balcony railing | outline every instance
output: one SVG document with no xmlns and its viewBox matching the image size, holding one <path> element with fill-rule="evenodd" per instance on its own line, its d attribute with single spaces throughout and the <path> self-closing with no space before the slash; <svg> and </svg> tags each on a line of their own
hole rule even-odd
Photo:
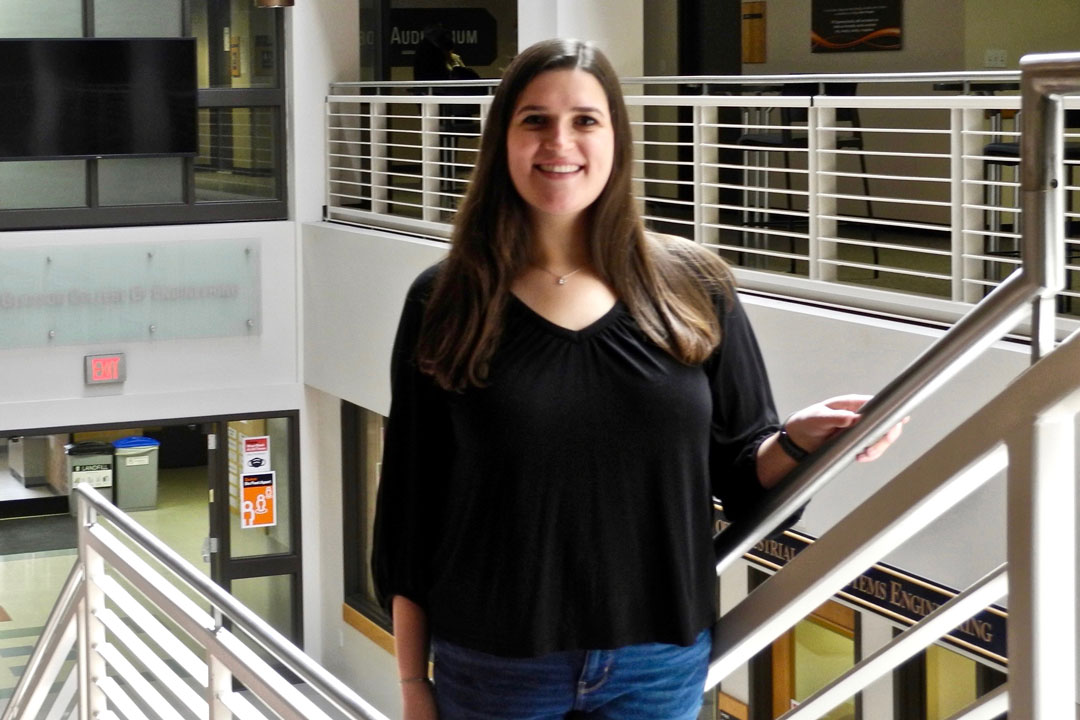
<svg viewBox="0 0 1080 720">
<path fill-rule="evenodd" d="M 735 267 L 741 286 L 952 322 L 1020 266 L 1020 214 L 1017 146 L 1022 128 L 1017 72 L 951 74 L 750 76 L 718 78 L 637 78 L 623 81 L 634 133 L 636 193 L 651 229 L 682 235 L 714 248 Z M 448 238 L 456 206 L 468 183 L 492 89 L 490 80 L 463 84 L 355 83 L 334 85 L 327 99 L 327 219 Z M 1062 140 L 1078 150 L 1065 156 L 1066 283 L 1057 307 L 1065 317 L 1080 317 L 1080 211 L 1074 168 L 1080 163 L 1080 129 L 1065 128 Z M 1080 101 L 1068 100 L 1066 108 L 1080 108 Z"/>
</svg>

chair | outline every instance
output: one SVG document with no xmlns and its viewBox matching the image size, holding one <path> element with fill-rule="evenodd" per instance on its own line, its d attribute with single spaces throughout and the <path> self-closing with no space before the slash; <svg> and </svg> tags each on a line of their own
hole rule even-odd
<svg viewBox="0 0 1080 720">
<path fill-rule="evenodd" d="M 780 111 L 782 128 L 779 132 L 747 133 L 738 138 L 737 143 L 746 147 L 764 150 L 783 150 L 784 169 L 790 169 L 789 151 L 808 148 L 808 136 L 804 133 L 795 134 L 796 123 L 807 123 L 808 115 L 806 108 L 791 108 L 781 107 Z M 863 143 L 858 110 L 854 108 L 837 108 L 836 121 L 849 123 L 855 132 L 848 135 L 836 137 L 836 148 L 852 148 L 863 151 Z M 821 88 L 818 83 L 788 83 L 781 88 L 781 96 L 815 96 Z M 858 156 L 866 205 L 866 217 L 874 218 L 870 195 L 865 156 L 861 152 Z M 824 95 L 853 96 L 856 92 L 856 83 L 823 83 Z M 785 190 L 791 191 L 791 173 L 784 172 Z M 873 245 L 873 264 L 879 265 L 879 249 Z M 792 210 L 791 192 L 786 194 L 786 209 Z M 871 240 L 876 241 L 876 228 L 870 227 Z M 790 214 L 785 222 L 789 227 L 793 225 Z M 794 238 L 789 243 L 794 254 Z M 873 277 L 878 278 L 879 272 L 875 269 Z M 792 273 L 796 263 L 792 260 Z M 768 225 L 768 212 L 765 216 Z"/>
</svg>

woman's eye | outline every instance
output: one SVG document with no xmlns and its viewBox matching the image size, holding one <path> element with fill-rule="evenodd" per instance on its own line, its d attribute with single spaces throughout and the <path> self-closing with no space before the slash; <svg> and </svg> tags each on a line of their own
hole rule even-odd
<svg viewBox="0 0 1080 720">
<path fill-rule="evenodd" d="M 578 118 L 578 124 L 583 125 L 589 126 L 598 124 L 597 119 L 591 116 L 582 116 Z"/>
<path fill-rule="evenodd" d="M 544 116 L 538 115 L 528 115 L 523 118 L 522 123 L 526 125 L 539 125 L 544 124 L 545 120 Z"/>
</svg>

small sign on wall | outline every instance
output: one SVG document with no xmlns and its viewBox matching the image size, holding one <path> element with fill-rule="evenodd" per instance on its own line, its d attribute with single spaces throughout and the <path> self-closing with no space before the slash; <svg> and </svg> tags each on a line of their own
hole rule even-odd
<svg viewBox="0 0 1080 720">
<path fill-rule="evenodd" d="M 901 0 L 812 0 L 811 50 L 815 53 L 900 50 L 902 46 L 901 39 Z"/>
<path fill-rule="evenodd" d="M 263 527 L 270 527 L 276 525 L 276 477 L 274 471 L 246 474 L 242 475 L 241 501 L 241 528 L 245 529 Z"/>
</svg>

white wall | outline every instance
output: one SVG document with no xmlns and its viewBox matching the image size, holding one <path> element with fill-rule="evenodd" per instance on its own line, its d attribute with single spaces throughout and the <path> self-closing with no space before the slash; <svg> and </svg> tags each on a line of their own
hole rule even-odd
<svg viewBox="0 0 1080 720">
<path fill-rule="evenodd" d="M 550 0 L 544 3 L 533 0 L 518 0 L 518 45 L 519 51 L 538 41 L 554 37 L 573 38 L 594 41 L 608 57 L 619 76 L 641 76 L 644 71 L 643 25 L 644 15 L 642 0 L 592 0 L 588 3 L 577 0 Z"/>
<path fill-rule="evenodd" d="M 116 342 L 0 350 L 0 430 L 147 420 L 298 408 L 300 393 L 295 226 L 292 222 L 257 223 L 144 227 L 0 233 L 0 250 L 24 247 L 78 246 L 132 243 L 151 245 L 196 240 L 257 239 L 260 247 L 261 333 L 248 337 Z M 127 380 L 123 385 L 85 386 L 83 375 L 83 357 L 88 354 L 126 352 Z"/>
</svg>

